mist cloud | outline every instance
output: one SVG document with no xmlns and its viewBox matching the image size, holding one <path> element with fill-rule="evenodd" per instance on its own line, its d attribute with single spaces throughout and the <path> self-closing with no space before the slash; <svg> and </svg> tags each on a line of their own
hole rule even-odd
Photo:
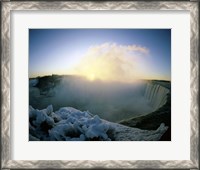
<svg viewBox="0 0 200 170">
<path fill-rule="evenodd" d="M 72 70 L 73 74 L 76 74 L 84 76 L 91 80 L 98 79 L 102 80 L 115 81 L 123 81 L 128 82 L 137 79 L 140 74 L 140 67 L 138 66 L 138 62 L 135 58 L 139 56 L 143 57 L 147 55 L 148 55 L 149 51 L 146 47 L 143 47 L 135 45 L 120 45 L 113 43 L 104 43 L 104 44 L 92 46 L 89 49 L 87 53 L 82 59 L 79 64 L 76 68 Z"/>
<path fill-rule="evenodd" d="M 62 78 L 60 82 L 56 84 L 53 88 L 46 90 L 46 87 L 48 87 L 49 82 L 46 82 L 46 86 L 44 86 L 44 89 L 34 88 L 36 87 L 30 87 L 29 92 L 29 104 L 35 108 L 42 109 L 46 107 L 50 104 L 54 105 L 53 106 L 54 110 L 57 110 L 62 107 L 72 107 L 82 111 L 88 111 L 95 115 L 99 115 L 100 117 L 114 122 L 151 112 L 153 109 L 148 103 L 144 97 L 145 90 L 146 86 L 146 82 L 134 83 L 121 83 L 115 82 L 93 81 L 89 81 L 86 79 L 74 76 L 67 76 Z M 45 94 L 41 95 L 39 94 L 45 90 Z"/>
</svg>

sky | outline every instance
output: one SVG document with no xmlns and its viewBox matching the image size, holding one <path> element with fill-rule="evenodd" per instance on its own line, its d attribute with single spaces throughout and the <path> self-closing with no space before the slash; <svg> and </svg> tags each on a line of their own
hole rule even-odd
<svg viewBox="0 0 200 170">
<path fill-rule="evenodd" d="M 63 75 L 78 75 L 83 76 L 92 81 L 98 79 L 108 81 L 114 81 L 118 80 L 127 82 L 139 79 L 148 79 L 171 80 L 171 29 L 29 29 L 29 77 L 33 77 L 56 74 Z"/>
</svg>

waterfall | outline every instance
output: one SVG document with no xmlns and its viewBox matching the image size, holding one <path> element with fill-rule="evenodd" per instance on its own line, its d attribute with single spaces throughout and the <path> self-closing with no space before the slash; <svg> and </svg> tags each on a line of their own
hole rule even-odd
<svg viewBox="0 0 200 170">
<path fill-rule="evenodd" d="M 167 88 L 155 83 L 148 83 L 145 90 L 144 97 L 152 108 L 155 110 L 156 110 L 164 105 L 167 101 L 167 94 L 171 91 L 168 89 Z"/>
</svg>

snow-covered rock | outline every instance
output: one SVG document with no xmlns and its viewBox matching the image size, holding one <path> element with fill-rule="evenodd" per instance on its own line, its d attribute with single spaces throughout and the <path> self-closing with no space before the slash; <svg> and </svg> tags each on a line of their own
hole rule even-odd
<svg viewBox="0 0 200 170">
<path fill-rule="evenodd" d="M 53 113 L 53 108 L 51 104 L 45 109 L 41 110 L 35 109 L 31 106 L 29 108 L 29 140 L 43 140 L 48 141 L 46 140 L 57 141 L 85 141 L 93 140 L 108 141 L 112 140 L 125 141 L 142 141 L 159 140 L 164 133 L 165 133 L 168 128 L 163 124 L 156 130 L 143 130 L 129 127 L 115 123 L 109 122 L 105 120 L 101 119 L 97 115 L 93 115 L 87 111 L 81 111 L 71 107 L 64 107 Z"/>
<path fill-rule="evenodd" d="M 158 141 L 165 132 L 167 131 L 168 127 L 164 125 L 164 123 L 163 122 L 157 130 L 143 130 L 136 128 L 132 128 L 122 125 L 114 123 L 116 124 L 113 125 L 115 130 L 114 131 L 115 140 L 118 141 Z"/>
</svg>

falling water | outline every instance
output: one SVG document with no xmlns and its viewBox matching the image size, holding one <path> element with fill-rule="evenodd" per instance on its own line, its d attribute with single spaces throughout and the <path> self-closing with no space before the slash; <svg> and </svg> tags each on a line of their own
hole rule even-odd
<svg viewBox="0 0 200 170">
<path fill-rule="evenodd" d="M 158 84 L 150 83 L 148 83 L 145 91 L 144 98 L 146 99 L 150 106 L 152 106 L 154 110 L 156 110 L 162 106 L 167 102 L 167 95 L 170 91 L 170 90 Z"/>
</svg>

